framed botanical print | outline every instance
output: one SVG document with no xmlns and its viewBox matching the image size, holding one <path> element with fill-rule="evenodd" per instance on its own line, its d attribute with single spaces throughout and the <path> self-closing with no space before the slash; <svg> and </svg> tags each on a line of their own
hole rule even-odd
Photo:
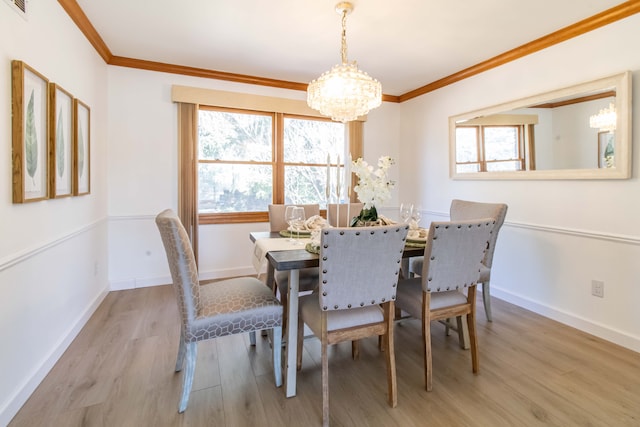
<svg viewBox="0 0 640 427">
<path fill-rule="evenodd" d="M 612 132 L 598 132 L 598 168 L 611 168 L 615 166 L 615 148 L 615 134 Z"/>
<path fill-rule="evenodd" d="M 12 167 L 13 171 L 12 186 L 12 197 L 13 203 L 22 203 L 43 200 L 49 197 L 49 188 L 48 145 L 49 141 L 48 114 L 48 79 L 23 62 L 15 59 L 12 63 Z"/>
<path fill-rule="evenodd" d="M 84 195 L 90 193 L 90 108 L 78 99 L 74 99 L 74 152 L 73 156 L 74 160 L 74 167 L 73 171 L 74 181 L 74 195 Z"/>
<path fill-rule="evenodd" d="M 71 94 L 63 89 L 58 85 L 54 83 L 49 83 L 49 103 L 50 107 L 49 114 L 49 132 L 50 136 L 49 151 L 49 166 L 50 186 L 49 193 L 51 198 L 67 197 L 73 195 L 73 98 Z"/>
</svg>

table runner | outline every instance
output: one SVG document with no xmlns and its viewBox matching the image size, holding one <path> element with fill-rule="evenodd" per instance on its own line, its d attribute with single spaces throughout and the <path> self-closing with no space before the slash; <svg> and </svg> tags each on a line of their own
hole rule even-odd
<svg viewBox="0 0 640 427">
<path fill-rule="evenodd" d="M 256 240 L 253 255 L 252 263 L 258 274 L 266 273 L 268 262 L 265 255 L 270 251 L 290 250 L 303 249 L 312 240 L 309 238 L 294 239 L 300 244 L 291 243 L 289 239 L 285 238 L 265 238 Z"/>
</svg>

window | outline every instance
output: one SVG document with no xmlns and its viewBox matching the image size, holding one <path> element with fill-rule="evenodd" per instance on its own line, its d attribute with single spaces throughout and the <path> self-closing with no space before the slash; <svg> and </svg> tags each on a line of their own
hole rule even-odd
<svg viewBox="0 0 640 427">
<path fill-rule="evenodd" d="M 524 140 L 523 135 L 525 126 L 519 125 L 497 126 L 480 125 L 464 126 L 457 125 L 456 130 L 456 167 L 458 172 L 511 171 L 524 170 Z"/>
<path fill-rule="evenodd" d="M 325 203 L 327 154 L 331 154 L 332 164 L 336 163 L 337 156 L 345 154 L 345 125 L 326 119 L 293 115 L 200 106 L 198 116 L 198 210 L 201 223 L 246 222 L 266 220 L 269 203 Z"/>
</svg>

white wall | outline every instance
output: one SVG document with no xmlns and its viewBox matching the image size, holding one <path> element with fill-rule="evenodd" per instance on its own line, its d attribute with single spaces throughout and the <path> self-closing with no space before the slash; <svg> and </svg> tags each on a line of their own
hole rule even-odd
<svg viewBox="0 0 640 427">
<path fill-rule="evenodd" d="M 637 171 L 640 158 L 640 57 L 632 40 L 640 40 L 640 14 L 629 18 L 484 73 L 401 104 L 402 129 L 400 198 L 419 200 L 434 219 L 446 218 L 451 198 L 458 198 L 491 202 L 506 202 L 510 208 L 498 241 L 492 276 L 492 294 L 640 352 L 640 312 L 631 305 L 640 298 L 640 220 L 640 184 Z M 635 128 L 633 139 L 633 177 L 628 180 L 574 181 L 478 181 L 450 180 L 448 169 L 448 117 L 470 111 L 627 71 L 633 70 L 633 124 Z M 604 299 L 590 295 L 592 279 L 605 281 Z"/>
<path fill-rule="evenodd" d="M 155 215 L 165 208 L 177 209 L 178 198 L 177 191 L 177 108 L 171 101 L 171 85 L 180 85 L 305 100 L 305 92 L 271 88 L 117 67 L 110 67 L 109 72 L 109 242 L 109 279 L 112 289 L 127 289 L 171 282 L 162 244 L 154 222 Z M 268 230 L 267 223 L 214 225 L 201 226 L 199 256 L 201 278 L 206 279 L 256 273 L 251 264 L 252 247 L 248 236 L 250 231 Z M 370 114 L 364 130 L 365 160 L 375 163 L 381 155 L 399 156 L 399 104 L 385 104 Z M 392 179 L 399 179 L 399 166 L 392 168 Z M 395 194 L 388 205 L 398 204 Z"/>
<path fill-rule="evenodd" d="M 0 147 L 0 286 L 0 425 L 6 425 L 64 351 L 107 292 L 106 173 L 106 65 L 55 0 L 28 1 L 29 15 L 25 21 L 6 2 L 0 2 Z M 91 195 L 23 204 L 12 204 L 11 117 L 11 63 L 14 59 L 23 61 L 88 105 L 91 111 Z"/>
</svg>

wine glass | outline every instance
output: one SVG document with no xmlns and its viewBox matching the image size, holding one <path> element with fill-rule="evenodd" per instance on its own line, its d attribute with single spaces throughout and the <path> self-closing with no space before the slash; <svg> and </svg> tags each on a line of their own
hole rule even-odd
<svg viewBox="0 0 640 427">
<path fill-rule="evenodd" d="M 297 233 L 297 237 L 298 241 L 294 244 L 299 244 L 299 233 L 300 229 L 304 228 L 305 218 L 305 212 L 303 207 L 297 207 L 297 206 L 292 209 L 292 223 L 295 228 Z"/>
<path fill-rule="evenodd" d="M 289 226 L 288 230 L 289 232 L 289 241 L 290 243 L 294 243 L 295 241 L 293 237 L 293 233 L 295 218 L 293 214 L 295 206 L 291 205 L 285 207 L 285 221 Z"/>
<path fill-rule="evenodd" d="M 415 221 L 416 226 L 418 226 L 421 219 L 421 208 L 420 206 L 416 206 L 413 210 L 411 215 L 411 219 L 414 221 Z"/>
<path fill-rule="evenodd" d="M 401 203 L 400 208 L 400 217 L 403 223 L 407 223 L 412 216 L 413 209 L 413 205 L 408 203 Z"/>
</svg>

